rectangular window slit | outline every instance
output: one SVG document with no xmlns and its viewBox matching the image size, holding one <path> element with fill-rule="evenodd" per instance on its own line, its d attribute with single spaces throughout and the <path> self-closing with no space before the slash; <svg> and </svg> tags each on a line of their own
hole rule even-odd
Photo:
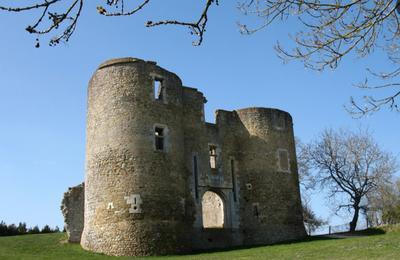
<svg viewBox="0 0 400 260">
<path fill-rule="evenodd" d="M 231 173 L 232 183 L 232 187 L 233 197 L 235 202 L 237 201 L 236 186 L 236 178 L 235 173 L 234 160 L 231 160 Z"/>
<path fill-rule="evenodd" d="M 162 80 L 160 79 L 155 78 L 153 82 L 154 86 L 154 96 L 155 100 L 163 100 L 164 88 L 163 90 Z"/>
<path fill-rule="evenodd" d="M 155 127 L 155 146 L 156 150 L 159 150 L 163 151 L 164 149 L 164 129 L 160 127 Z"/>
<path fill-rule="evenodd" d="M 279 164 L 280 170 L 285 171 L 289 171 L 289 159 L 288 152 L 285 150 L 279 150 L 278 153 Z"/>
<path fill-rule="evenodd" d="M 213 145 L 210 145 L 209 148 L 210 163 L 211 169 L 216 169 L 217 159 L 217 147 Z"/>
<path fill-rule="evenodd" d="M 197 156 L 194 156 L 193 159 L 193 164 L 194 180 L 194 187 L 195 193 L 195 197 L 197 200 L 199 196 L 198 191 L 198 169 L 197 160 Z"/>
<path fill-rule="evenodd" d="M 253 215 L 256 217 L 260 216 L 259 215 L 259 207 L 258 203 L 254 203 L 256 204 L 253 204 Z"/>
</svg>

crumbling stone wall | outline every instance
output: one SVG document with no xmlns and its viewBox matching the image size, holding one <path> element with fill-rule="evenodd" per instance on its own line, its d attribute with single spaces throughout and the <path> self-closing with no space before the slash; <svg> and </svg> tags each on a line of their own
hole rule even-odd
<svg viewBox="0 0 400 260">
<path fill-rule="evenodd" d="M 61 210 L 64 217 L 65 224 L 65 228 L 68 236 L 68 241 L 72 243 L 80 243 L 83 229 L 84 225 L 84 183 L 70 188 L 65 192 L 62 200 L 61 206 Z"/>
</svg>

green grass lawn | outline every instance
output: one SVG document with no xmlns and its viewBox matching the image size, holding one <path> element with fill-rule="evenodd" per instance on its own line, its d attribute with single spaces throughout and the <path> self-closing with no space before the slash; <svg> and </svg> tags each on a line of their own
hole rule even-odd
<svg viewBox="0 0 400 260">
<path fill-rule="evenodd" d="M 217 252 L 203 253 L 181 256 L 155 257 L 147 257 L 144 259 L 256 259 L 366 259 L 400 259 L 400 225 L 396 226 L 390 226 L 380 229 L 375 229 L 358 233 L 366 235 L 361 237 L 354 237 L 342 239 L 311 238 L 306 240 L 290 243 L 241 249 L 235 249 Z M 48 234 L 28 235 L 9 237 L 0 237 L 0 260 L 11 259 L 98 259 L 133 259 L 128 257 L 110 257 L 85 251 L 78 245 L 65 243 L 66 235 L 62 233 L 57 233 L 53 234 Z"/>
</svg>

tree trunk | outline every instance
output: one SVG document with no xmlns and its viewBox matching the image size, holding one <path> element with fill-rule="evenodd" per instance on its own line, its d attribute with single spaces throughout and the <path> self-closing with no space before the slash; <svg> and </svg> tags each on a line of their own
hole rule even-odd
<svg viewBox="0 0 400 260">
<path fill-rule="evenodd" d="M 359 203 L 355 203 L 353 206 L 354 210 L 354 213 L 352 221 L 350 223 L 350 230 L 348 231 L 352 232 L 355 231 L 358 220 L 360 207 L 359 208 Z"/>
</svg>

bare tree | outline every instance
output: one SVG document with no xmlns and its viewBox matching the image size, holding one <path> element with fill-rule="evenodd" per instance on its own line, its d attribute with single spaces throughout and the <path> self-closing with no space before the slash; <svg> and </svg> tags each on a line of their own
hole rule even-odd
<svg viewBox="0 0 400 260">
<path fill-rule="evenodd" d="M 347 130 L 334 131 L 330 129 L 323 132 L 320 137 L 303 148 L 301 152 L 311 172 L 304 181 L 307 182 L 309 187 L 327 190 L 329 198 L 336 200 L 338 202 L 336 209 L 338 211 L 345 209 L 352 211 L 353 215 L 350 225 L 350 231 L 354 231 L 356 227 L 360 211 L 365 207 L 360 203 L 367 196 L 377 192 L 379 186 L 390 181 L 397 168 L 397 163 L 395 157 L 391 154 L 382 150 L 367 131 L 354 132 Z"/>
<path fill-rule="evenodd" d="M 297 19 L 303 29 L 295 34 L 293 38 L 295 47 L 290 51 L 278 42 L 276 49 L 280 57 L 286 61 L 294 59 L 302 61 L 306 67 L 316 70 L 323 70 L 327 67 L 335 69 L 341 60 L 350 53 L 355 53 L 360 57 L 368 56 L 377 48 L 381 49 L 386 52 L 388 60 L 394 68 L 392 71 L 380 73 L 370 71 L 372 76 L 382 79 L 383 84 L 375 85 L 370 85 L 367 80 L 361 84 L 356 84 L 359 88 L 371 90 L 386 89 L 392 93 L 379 97 L 372 95 L 363 97 L 363 104 L 351 97 L 350 106 L 346 109 L 355 116 L 361 116 L 376 111 L 385 106 L 396 111 L 400 111 L 397 100 L 400 95 L 400 83 L 398 82 L 400 73 L 400 61 L 399 50 L 400 24 L 399 17 L 400 9 L 399 0 L 247 0 L 239 5 L 244 14 L 257 15 L 261 20 L 261 25 L 251 28 L 244 24 L 240 24 L 242 33 L 251 34 L 267 27 L 277 20 L 286 20 L 293 17 Z"/>
</svg>

